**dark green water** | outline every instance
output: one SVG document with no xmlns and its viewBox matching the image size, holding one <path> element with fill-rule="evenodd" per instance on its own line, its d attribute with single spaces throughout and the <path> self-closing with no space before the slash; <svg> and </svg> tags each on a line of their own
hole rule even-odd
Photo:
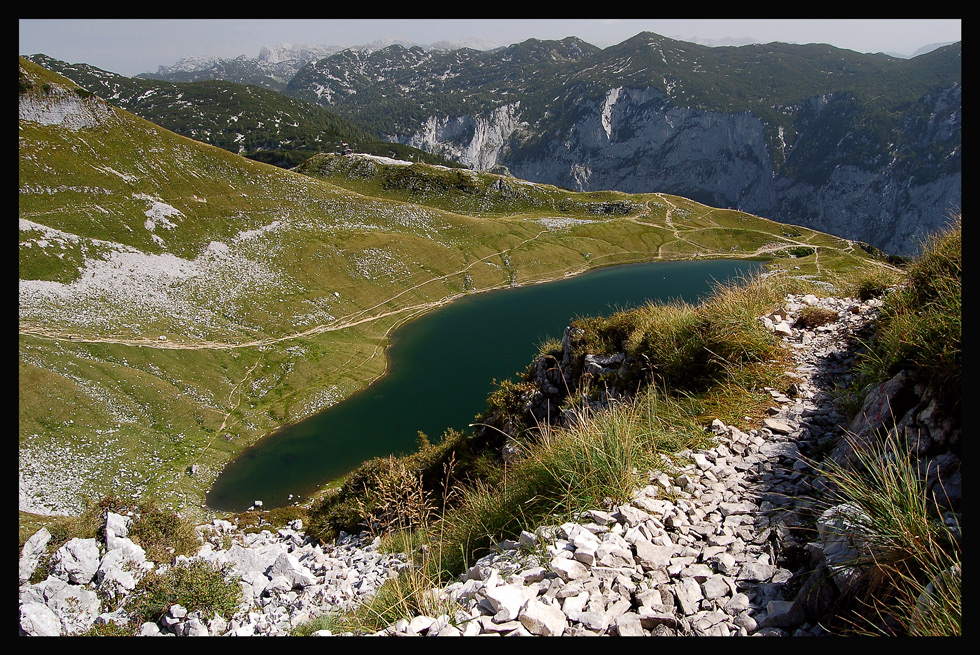
<svg viewBox="0 0 980 655">
<path fill-rule="evenodd" d="M 695 302 L 709 294 L 713 281 L 724 281 L 758 268 L 758 261 L 712 260 L 625 265 L 596 270 L 561 281 L 480 294 L 460 299 L 401 327 L 392 333 L 387 374 L 362 392 L 299 423 L 285 427 L 254 445 L 224 469 L 207 495 L 207 505 L 216 510 L 241 511 L 260 499 L 266 508 L 285 506 L 307 496 L 320 486 L 348 472 L 372 457 L 414 452 L 419 430 L 436 442 L 448 427 L 463 431 L 485 407 L 485 401 L 494 388 L 493 381 L 512 378 L 525 369 L 545 339 L 560 338 L 569 321 L 578 316 L 608 315 L 619 309 L 675 299 Z"/>
</svg>

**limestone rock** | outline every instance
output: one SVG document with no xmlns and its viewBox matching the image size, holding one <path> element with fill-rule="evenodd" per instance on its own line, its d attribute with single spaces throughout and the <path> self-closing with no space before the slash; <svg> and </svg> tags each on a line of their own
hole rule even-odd
<svg viewBox="0 0 980 655">
<path fill-rule="evenodd" d="M 42 528 L 29 538 L 23 547 L 21 557 L 19 563 L 19 580 L 21 585 L 28 582 L 39 562 L 40 558 L 44 551 L 51 537 L 50 533 L 47 528 Z"/>
<path fill-rule="evenodd" d="M 31 602 L 20 605 L 20 628 L 23 634 L 30 636 L 60 636 L 62 626 L 58 616 L 44 604 L 36 602 Z"/>
<path fill-rule="evenodd" d="M 566 616 L 561 609 L 553 605 L 545 603 L 535 598 L 531 598 L 524 605 L 519 614 L 519 619 L 522 625 L 532 634 L 540 636 L 561 636 L 565 631 L 567 624 Z"/>
<path fill-rule="evenodd" d="M 98 544 L 94 538 L 87 539 L 73 538 L 55 552 L 53 559 L 54 563 L 52 570 L 52 575 L 75 584 L 85 584 L 92 580 L 98 569 L 100 561 Z"/>
</svg>

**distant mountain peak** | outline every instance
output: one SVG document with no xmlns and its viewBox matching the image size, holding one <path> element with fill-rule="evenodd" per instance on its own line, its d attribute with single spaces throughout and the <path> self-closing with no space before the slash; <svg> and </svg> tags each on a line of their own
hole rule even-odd
<svg viewBox="0 0 980 655">
<path fill-rule="evenodd" d="M 168 76 L 205 71 L 218 68 L 226 62 L 255 62 L 257 67 L 270 66 L 290 69 L 293 73 L 307 63 L 321 59 L 345 50 L 352 50 L 364 53 L 370 53 L 396 45 L 407 48 L 419 47 L 425 50 L 436 50 L 445 51 L 466 48 L 477 50 L 491 50 L 508 44 L 479 37 L 465 37 L 451 41 L 442 40 L 427 45 L 400 38 L 390 38 L 377 40 L 355 46 L 317 44 L 313 45 L 284 42 L 280 44 L 261 46 L 257 58 L 244 54 L 233 57 L 222 58 L 211 56 L 184 56 L 171 66 L 159 65 L 156 74 L 141 74 L 150 77 Z"/>
<path fill-rule="evenodd" d="M 258 61 L 276 64 L 292 61 L 301 61 L 302 63 L 328 56 L 342 49 L 338 46 L 315 45 L 284 43 L 261 47 L 257 59 Z"/>
<path fill-rule="evenodd" d="M 940 43 L 934 43 L 928 44 L 919 48 L 912 53 L 909 57 L 912 58 L 924 54 L 926 54 L 940 48 L 954 44 L 955 42 L 944 42 Z"/>
<path fill-rule="evenodd" d="M 180 59 L 171 66 L 166 66 L 162 65 L 158 66 L 157 75 L 165 75 L 175 73 L 194 71 L 207 69 L 212 67 L 220 61 L 217 57 L 201 56 L 188 56 Z"/>
<path fill-rule="evenodd" d="M 696 36 L 675 36 L 669 37 L 679 41 L 685 41 L 711 47 L 723 47 L 736 46 L 734 47 L 763 43 L 762 40 L 752 37 L 745 36 L 741 37 L 724 37 L 719 39 Z"/>
</svg>

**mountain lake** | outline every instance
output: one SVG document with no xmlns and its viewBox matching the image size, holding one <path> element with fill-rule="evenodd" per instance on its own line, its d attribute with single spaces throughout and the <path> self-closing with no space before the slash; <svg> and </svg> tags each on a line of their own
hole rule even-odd
<svg viewBox="0 0 980 655">
<path fill-rule="evenodd" d="M 566 326 L 576 317 L 606 315 L 622 309 L 675 299 L 695 303 L 708 296 L 714 283 L 732 280 L 760 269 L 763 262 L 744 260 L 702 260 L 623 265 L 597 269 L 558 281 L 467 295 L 402 326 L 391 333 L 386 374 L 361 392 L 302 421 L 284 427 L 257 442 L 224 468 L 208 493 L 206 503 L 212 510 L 241 512 L 260 499 L 265 508 L 281 507 L 306 500 L 316 489 L 340 477 L 373 457 L 414 453 L 420 430 L 435 444 L 448 428 L 467 432 L 476 415 L 485 410 L 487 397 L 495 390 L 494 380 L 517 379 L 548 339 L 560 339 Z"/>
</svg>

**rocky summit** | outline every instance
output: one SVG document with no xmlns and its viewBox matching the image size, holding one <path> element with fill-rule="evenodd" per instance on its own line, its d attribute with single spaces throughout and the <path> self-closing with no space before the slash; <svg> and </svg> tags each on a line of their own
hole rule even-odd
<svg viewBox="0 0 980 655">
<path fill-rule="evenodd" d="M 872 389 L 857 417 L 849 423 L 835 404 L 833 388 L 849 379 L 856 335 L 874 318 L 881 301 L 790 295 L 780 310 L 759 319 L 778 336 L 797 362 L 788 394 L 772 389 L 772 405 L 760 427 L 746 431 L 717 420 L 707 427 L 716 437 L 713 448 L 686 453 L 649 474 L 649 484 L 637 490 L 630 503 L 586 510 L 576 520 L 526 531 L 475 563 L 460 579 L 432 592 L 438 606 L 455 608 L 437 616 L 405 617 L 377 635 L 682 636 L 824 635 L 836 603 L 855 578 L 854 554 L 861 544 L 836 528 L 854 518 L 855 507 L 828 505 L 817 456 L 820 452 L 842 461 L 850 456 L 844 434 L 860 436 L 882 421 L 878 409 L 904 393 L 909 396 L 900 423 L 929 438 L 915 451 L 933 493 L 942 490 L 948 522 L 959 526 L 959 459 L 952 455 L 960 430 L 935 419 L 933 402 L 903 374 Z M 143 635 L 284 635 L 311 618 L 352 608 L 409 565 L 404 555 L 379 553 L 377 539 L 343 534 L 330 546 L 304 535 L 299 521 L 279 531 L 243 534 L 228 521 L 217 520 L 197 528 L 203 543 L 196 557 L 225 567 L 226 576 L 242 585 L 244 599 L 231 621 L 172 605 L 158 623 L 145 623 L 137 629 Z M 20 633 L 30 635 L 81 634 L 99 622 L 127 623 L 125 599 L 149 564 L 142 548 L 127 537 L 127 517 L 108 513 L 104 540 L 74 538 L 55 553 L 50 576 L 40 583 L 28 584 L 50 534 L 41 529 L 24 547 L 20 562 Z M 801 320 L 807 306 L 824 309 L 822 322 Z M 122 600 L 116 611 L 107 611 L 102 598 Z"/>
</svg>

